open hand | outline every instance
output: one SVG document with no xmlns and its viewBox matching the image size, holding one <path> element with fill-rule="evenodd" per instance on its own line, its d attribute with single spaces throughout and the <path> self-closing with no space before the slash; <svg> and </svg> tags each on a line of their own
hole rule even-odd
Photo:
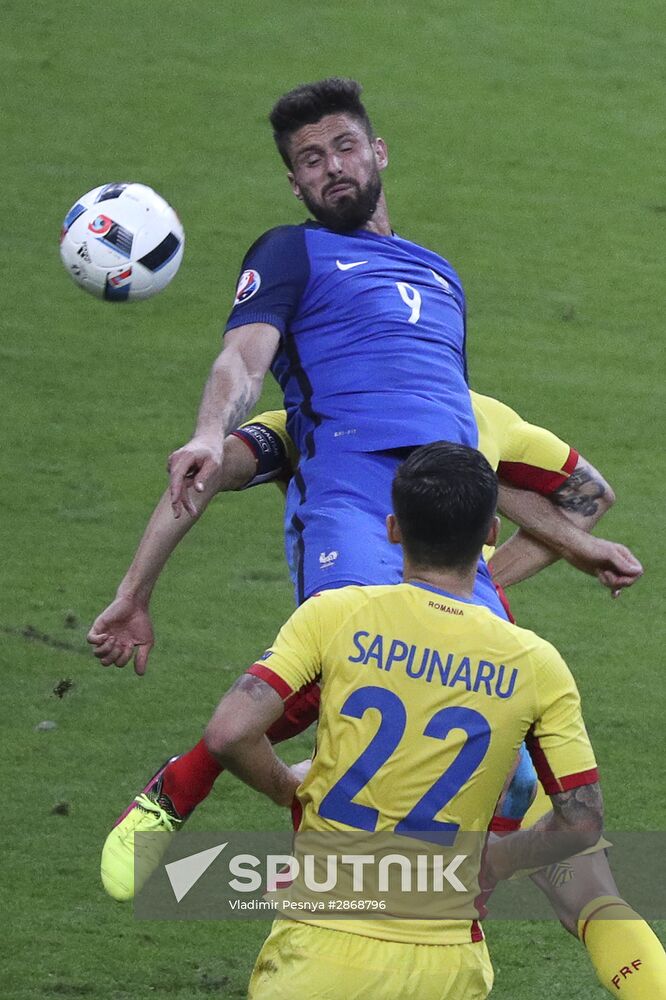
<svg viewBox="0 0 666 1000">
<path fill-rule="evenodd" d="M 125 667 L 134 656 L 135 673 L 142 676 L 145 672 L 149 655 L 154 643 L 153 626 L 146 606 L 138 604 L 134 599 L 121 597 L 116 599 L 96 618 L 87 635 L 87 640 L 93 647 L 93 654 L 105 667 L 114 664 L 120 668 Z"/>
</svg>

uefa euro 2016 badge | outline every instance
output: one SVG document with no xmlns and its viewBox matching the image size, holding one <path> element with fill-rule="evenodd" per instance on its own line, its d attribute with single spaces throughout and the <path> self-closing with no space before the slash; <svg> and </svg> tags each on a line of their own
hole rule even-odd
<svg viewBox="0 0 666 1000">
<path fill-rule="evenodd" d="M 255 270 L 245 270 L 240 277 L 237 288 L 234 302 L 234 306 L 243 303 L 252 297 L 260 289 L 261 280 L 259 272 Z"/>
<path fill-rule="evenodd" d="M 101 214 L 89 223 L 88 228 L 91 232 L 98 236 L 102 236 L 107 234 L 113 225 L 113 221 L 106 215 Z"/>
</svg>

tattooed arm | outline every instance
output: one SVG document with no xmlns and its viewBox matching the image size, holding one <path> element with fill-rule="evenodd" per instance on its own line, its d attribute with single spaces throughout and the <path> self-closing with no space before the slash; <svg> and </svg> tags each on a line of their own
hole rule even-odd
<svg viewBox="0 0 666 1000">
<path fill-rule="evenodd" d="M 519 531 L 498 549 L 491 561 L 494 580 L 506 587 L 528 578 L 562 557 L 584 572 L 594 575 L 617 596 L 622 588 L 630 585 L 643 574 L 641 565 L 625 546 L 589 535 L 590 530 L 614 502 L 615 496 L 610 486 L 590 463 L 580 457 L 572 475 L 549 497 L 501 484 L 499 503 L 501 511 L 519 526 Z"/>
<path fill-rule="evenodd" d="M 552 502 L 577 522 L 580 527 L 589 530 L 610 507 L 616 500 L 612 489 L 597 470 L 581 456 L 580 456 L 573 472 L 566 481 L 551 494 Z"/>
<path fill-rule="evenodd" d="M 183 509 L 195 517 L 197 512 L 191 491 L 202 492 L 209 478 L 218 472 L 222 461 L 223 443 L 226 434 L 244 420 L 261 393 L 264 378 L 275 354 L 279 340 L 279 331 L 269 324 L 257 323 L 235 328 L 226 334 L 224 348 L 214 363 L 205 386 L 194 436 L 187 444 L 171 454 L 168 463 L 172 508 L 175 517 L 179 517 Z"/>
<path fill-rule="evenodd" d="M 486 875 L 493 882 L 508 878 L 518 870 L 540 868 L 571 857 L 595 844 L 601 835 L 603 827 L 603 803 L 600 786 L 596 782 L 550 796 L 553 810 L 528 829 L 493 840 L 488 846 L 485 868 Z"/>
<path fill-rule="evenodd" d="M 204 739 L 209 752 L 226 768 L 251 787 L 269 797 L 278 805 L 290 807 L 296 790 L 302 779 L 304 764 L 290 767 L 278 758 L 265 734 L 267 730 L 283 713 L 283 700 L 268 683 L 250 674 L 243 674 L 222 699 L 206 729 Z"/>
</svg>

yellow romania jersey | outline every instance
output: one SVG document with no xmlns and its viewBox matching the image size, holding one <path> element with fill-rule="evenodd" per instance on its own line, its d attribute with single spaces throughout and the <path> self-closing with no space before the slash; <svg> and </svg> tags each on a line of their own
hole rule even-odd
<svg viewBox="0 0 666 1000">
<path fill-rule="evenodd" d="M 545 494 L 551 493 L 573 472 L 579 456 L 577 452 L 551 432 L 534 424 L 529 423 L 507 405 L 493 398 L 470 391 L 471 398 L 479 434 L 478 447 L 500 478 L 517 487 L 529 489 Z"/>
<path fill-rule="evenodd" d="M 313 767 L 297 792 L 302 811 L 300 831 L 348 830 L 450 833 L 487 830 L 507 774 L 525 738 L 545 790 L 551 794 L 597 781 L 596 763 L 581 716 L 579 696 L 571 673 L 554 647 L 536 635 L 498 618 L 485 607 L 425 585 L 408 583 L 393 586 L 351 587 L 325 592 L 308 600 L 286 622 L 273 645 L 249 671 L 270 683 L 283 699 L 310 682 L 319 680 L 322 694 Z M 364 920 L 344 923 L 347 931 L 381 938 L 426 943 L 461 943 L 475 938 L 475 921 Z"/>
</svg>

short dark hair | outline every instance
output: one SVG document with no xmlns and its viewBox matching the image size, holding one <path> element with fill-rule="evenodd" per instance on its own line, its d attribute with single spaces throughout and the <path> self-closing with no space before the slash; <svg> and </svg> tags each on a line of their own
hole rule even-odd
<svg viewBox="0 0 666 1000">
<path fill-rule="evenodd" d="M 289 169 L 291 165 L 288 148 L 291 135 L 306 124 L 313 124 L 330 114 L 346 113 L 360 121 L 370 139 L 374 138 L 374 132 L 366 110 L 360 98 L 362 91 L 361 85 L 353 79 L 332 77 L 312 83 L 299 85 L 280 98 L 273 107 L 269 117 L 277 147 L 283 160 Z"/>
<path fill-rule="evenodd" d="M 398 469 L 392 485 L 393 508 L 401 531 L 405 551 L 414 564 L 431 568 L 461 568 L 475 562 L 487 537 L 497 504 L 497 476 L 485 458 L 479 451 L 463 445 L 439 441 L 414 450 Z"/>
</svg>

